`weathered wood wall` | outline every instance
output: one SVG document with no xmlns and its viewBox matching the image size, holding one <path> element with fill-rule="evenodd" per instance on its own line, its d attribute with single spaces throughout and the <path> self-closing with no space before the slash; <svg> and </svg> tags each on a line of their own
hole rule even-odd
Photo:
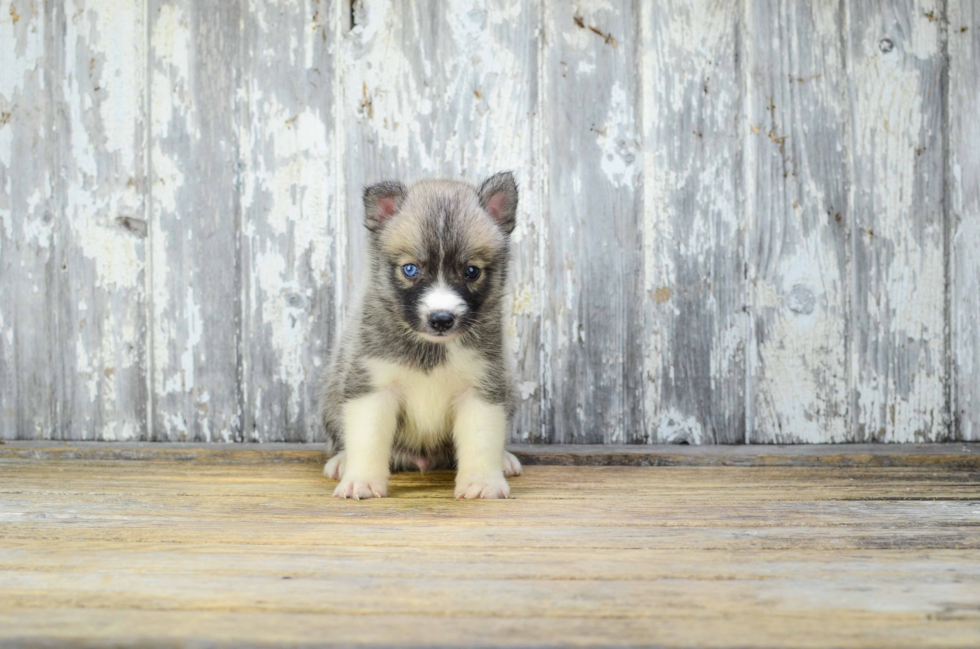
<svg viewBox="0 0 980 649">
<path fill-rule="evenodd" d="M 2 1 L 0 32 L 0 438 L 316 441 L 315 386 L 364 258 L 359 188 L 378 179 L 453 176 L 475 181 L 499 169 L 515 169 L 522 187 L 512 302 L 520 407 L 514 441 L 654 443 L 917 441 L 980 438 L 980 9 L 974 0 L 622 0 L 568 3 L 551 0 L 470 0 L 454 3 L 388 1 L 154 0 Z"/>
</svg>

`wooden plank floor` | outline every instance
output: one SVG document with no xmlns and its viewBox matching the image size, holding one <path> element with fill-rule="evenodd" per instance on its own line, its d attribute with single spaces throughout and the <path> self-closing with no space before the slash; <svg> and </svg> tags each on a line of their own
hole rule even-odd
<svg viewBox="0 0 980 649">
<path fill-rule="evenodd" d="M 980 647 L 980 473 L 976 468 L 674 467 L 589 467 L 533 466 L 512 482 L 513 500 L 465 503 L 452 498 L 452 476 L 447 473 L 397 475 L 389 499 L 358 502 L 330 499 L 331 486 L 314 462 L 237 463 L 19 458 L 0 454 L 0 646 L 264 646 L 286 642 L 295 645 L 785 647 Z"/>
</svg>

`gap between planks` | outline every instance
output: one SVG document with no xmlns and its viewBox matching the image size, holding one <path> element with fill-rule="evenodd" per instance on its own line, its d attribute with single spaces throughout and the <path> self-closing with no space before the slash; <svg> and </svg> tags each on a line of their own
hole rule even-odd
<svg viewBox="0 0 980 649">
<path fill-rule="evenodd" d="M 980 469 L 980 443 L 930 443 L 922 444 L 731 445 L 694 446 L 678 445 L 513 445 L 509 447 L 525 465 L 590 466 L 678 466 L 893 467 L 927 467 L 961 469 Z M 321 463 L 330 455 L 325 444 L 289 443 L 247 444 L 167 443 L 153 442 L 8 441 L 0 446 L 0 459 L 73 460 L 159 460 L 216 464 Z"/>
</svg>

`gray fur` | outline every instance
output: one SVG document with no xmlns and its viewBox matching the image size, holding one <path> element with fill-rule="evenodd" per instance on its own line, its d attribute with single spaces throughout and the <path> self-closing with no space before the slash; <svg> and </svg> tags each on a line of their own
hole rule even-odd
<svg viewBox="0 0 980 649">
<path fill-rule="evenodd" d="M 365 359 L 378 358 L 428 372 L 448 359 L 445 344 L 423 340 L 403 315 L 392 252 L 397 243 L 431 248 L 438 244 L 439 253 L 475 242 L 491 252 L 487 271 L 485 295 L 478 311 L 457 338 L 461 346 L 478 352 L 488 367 L 477 391 L 486 402 L 504 404 L 510 420 L 516 404 L 505 350 L 504 309 L 510 253 L 509 234 L 513 230 L 519 191 L 511 173 L 505 172 L 488 178 L 479 190 L 464 182 L 439 180 L 419 182 L 406 189 L 400 182 L 382 182 L 364 189 L 365 223 L 370 232 L 367 269 L 359 303 L 352 309 L 344 331 L 333 351 L 330 365 L 323 379 L 320 409 L 322 422 L 335 451 L 343 450 L 343 404 L 372 390 Z M 450 430 L 446 430 L 441 444 L 435 448 L 406 448 L 396 432 L 391 469 L 402 470 L 413 466 L 409 455 L 427 456 L 430 467 L 450 467 L 455 462 Z M 485 208 L 490 197 L 496 192 L 505 192 L 503 218 L 495 220 Z M 376 206 L 379 199 L 395 198 L 396 211 L 388 217 Z"/>
</svg>

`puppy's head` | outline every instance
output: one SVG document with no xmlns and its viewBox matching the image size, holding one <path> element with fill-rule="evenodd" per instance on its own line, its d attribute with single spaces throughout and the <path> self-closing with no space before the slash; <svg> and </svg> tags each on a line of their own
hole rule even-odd
<svg viewBox="0 0 980 649">
<path fill-rule="evenodd" d="M 495 312 L 492 306 L 498 304 L 505 285 L 509 249 L 508 238 L 514 227 L 518 196 L 516 184 L 511 173 L 505 172 L 490 177 L 477 189 L 465 183 L 452 181 L 424 181 L 407 188 L 399 182 L 383 182 L 364 189 L 365 223 L 369 229 L 377 283 L 390 314 L 416 335 L 431 342 L 445 342 L 462 333 L 482 318 Z"/>
</svg>

